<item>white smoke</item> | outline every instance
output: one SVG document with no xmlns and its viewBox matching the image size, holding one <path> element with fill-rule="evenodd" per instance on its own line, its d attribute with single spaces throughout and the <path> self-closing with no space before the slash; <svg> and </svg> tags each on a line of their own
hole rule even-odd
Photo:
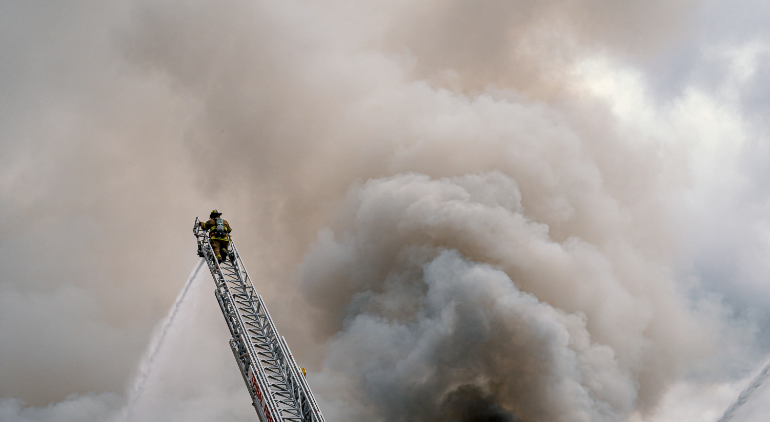
<svg viewBox="0 0 770 422">
<path fill-rule="evenodd" d="M 62 401 L 43 406 L 28 406 L 22 399 L 0 398 L 0 422 L 147 422 L 177 420 L 197 421 L 234 420 L 246 421 L 253 420 L 254 412 L 250 405 L 250 400 L 229 350 L 226 327 L 221 320 L 221 314 L 212 293 L 214 287 L 202 258 L 196 265 L 164 319 L 160 321 L 152 339 L 147 346 L 144 357 L 128 390 L 128 398 L 116 393 L 88 394 L 73 394 Z"/>
<path fill-rule="evenodd" d="M 4 422 L 92 422 L 109 421 L 119 410 L 123 402 L 123 398 L 119 394 L 109 393 L 102 394 L 72 395 L 60 402 L 41 407 L 27 407 L 23 400 L 4 398 L 0 399 L 0 420 Z"/>
</svg>

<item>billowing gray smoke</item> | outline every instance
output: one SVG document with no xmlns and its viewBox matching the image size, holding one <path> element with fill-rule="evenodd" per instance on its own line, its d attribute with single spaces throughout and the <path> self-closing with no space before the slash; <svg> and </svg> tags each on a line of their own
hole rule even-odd
<svg viewBox="0 0 770 422">
<path fill-rule="evenodd" d="M 739 272 L 723 264 L 763 255 L 724 238 L 764 238 L 766 220 L 747 218 L 737 233 L 729 223 L 738 208 L 767 216 L 770 205 L 744 207 L 743 199 L 760 195 L 732 189 L 743 184 L 739 161 L 723 163 L 719 144 L 740 148 L 740 135 L 752 132 L 740 122 L 763 113 L 725 110 L 741 97 L 711 80 L 749 80 L 751 63 L 764 64 L 759 46 L 702 61 L 699 51 L 718 55 L 720 35 L 703 26 L 719 43 L 696 44 L 698 1 L 518 0 L 339 1 L 273 0 L 83 0 L 75 2 L 3 2 L 0 6 L 0 110 L 0 210 L 24 223 L 0 226 L 0 421 L 101 421 L 120 411 L 153 326 L 166 315 L 196 257 L 189 224 L 213 208 L 223 210 L 260 293 L 308 376 L 328 421 L 649 421 L 666 390 L 684 380 L 699 386 L 739 378 L 752 367 L 740 350 L 756 345 L 752 315 L 735 317 L 714 292 L 699 289 L 698 271 L 689 271 L 688 242 L 719 245 L 704 257 L 715 293 L 732 290 L 724 275 Z M 227 333 L 207 282 L 197 284 L 158 355 L 136 411 L 143 421 L 247 419 L 254 416 L 227 345 Z M 768 302 L 766 259 L 755 258 L 752 279 L 763 288 L 739 291 L 728 306 Z M 709 7 L 721 26 L 728 11 L 756 10 L 721 0 Z M 690 183 L 720 187 L 712 196 L 687 195 Z M 713 161 L 692 159 L 701 144 L 718 156 Z M 766 154 L 752 154 L 763 176 Z M 753 98 L 768 84 L 746 85 Z M 693 208 L 715 218 L 698 220 Z"/>
<path fill-rule="evenodd" d="M 351 413 L 361 420 L 423 421 L 451 420 L 598 421 L 622 421 L 636 409 L 639 392 L 650 394 L 677 362 L 667 358 L 676 343 L 659 344 L 662 325 L 687 323 L 687 316 L 670 307 L 670 299 L 640 293 L 658 288 L 668 280 L 655 278 L 655 267 L 640 268 L 648 273 L 632 280 L 624 277 L 622 263 L 616 263 L 594 246 L 574 236 L 558 243 L 549 238 L 548 227 L 525 216 L 517 183 L 499 171 L 436 180 L 420 174 L 405 174 L 366 182 L 349 193 L 337 230 L 324 230 L 303 264 L 302 277 L 307 298 L 328 318 L 319 320 L 318 332 L 335 332 L 323 375 L 336 380 L 338 390 L 345 392 Z M 627 285 L 642 282 L 647 287 Z M 657 306 L 666 313 L 652 312 Z"/>
</svg>

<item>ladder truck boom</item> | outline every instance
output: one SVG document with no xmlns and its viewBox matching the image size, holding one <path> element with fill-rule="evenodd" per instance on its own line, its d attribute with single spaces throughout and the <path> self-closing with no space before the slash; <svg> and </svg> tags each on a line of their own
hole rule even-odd
<svg viewBox="0 0 770 422">
<path fill-rule="evenodd" d="M 197 217 L 193 231 L 197 241 L 199 254 L 206 260 L 216 286 L 215 295 L 232 336 L 229 344 L 252 399 L 252 403 L 261 422 L 325 422 L 300 366 L 296 362 L 284 338 L 280 336 L 261 297 L 256 291 L 234 244 L 230 240 L 230 259 L 219 263 L 214 253 L 207 231 L 201 228 Z"/>
</svg>

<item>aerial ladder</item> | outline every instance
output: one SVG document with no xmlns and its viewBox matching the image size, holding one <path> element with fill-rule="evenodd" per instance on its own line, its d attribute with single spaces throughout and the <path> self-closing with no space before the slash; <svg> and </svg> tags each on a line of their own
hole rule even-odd
<svg viewBox="0 0 770 422">
<path fill-rule="evenodd" d="M 234 243 L 230 240 L 230 251 L 226 251 L 229 258 L 220 263 L 215 256 L 207 231 L 201 228 L 197 217 L 193 231 L 197 240 L 199 255 L 206 260 L 216 286 L 215 295 L 232 336 L 229 344 L 251 397 L 253 405 L 261 422 L 325 422 L 305 377 L 305 370 L 297 364 L 284 338 L 280 336 L 261 297 L 256 291 Z"/>
</svg>

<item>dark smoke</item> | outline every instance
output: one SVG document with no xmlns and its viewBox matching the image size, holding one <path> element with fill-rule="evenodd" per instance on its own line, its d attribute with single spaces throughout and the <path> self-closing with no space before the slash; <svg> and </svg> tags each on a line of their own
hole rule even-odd
<svg viewBox="0 0 770 422">
<path fill-rule="evenodd" d="M 513 414 L 500 407 L 495 398 L 491 395 L 485 394 L 478 386 L 471 384 L 462 385 L 446 395 L 442 402 L 441 407 L 442 420 L 449 422 L 518 422 L 521 420 Z"/>
</svg>

